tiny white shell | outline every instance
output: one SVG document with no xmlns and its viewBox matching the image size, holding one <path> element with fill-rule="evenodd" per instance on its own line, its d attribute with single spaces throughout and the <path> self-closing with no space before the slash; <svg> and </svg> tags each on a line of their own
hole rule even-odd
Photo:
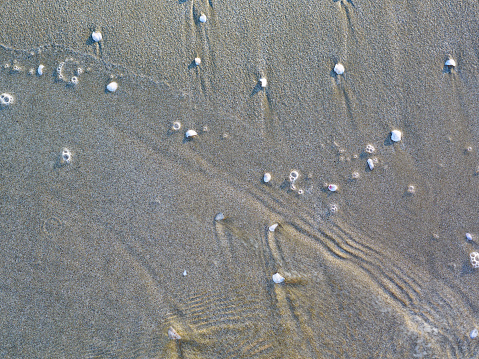
<svg viewBox="0 0 479 359">
<path fill-rule="evenodd" d="M 173 340 L 181 340 L 181 337 L 172 326 L 168 330 L 168 337 Z"/>
<path fill-rule="evenodd" d="M 37 69 L 37 73 L 39 76 L 43 75 L 43 71 L 45 66 L 41 64 L 42 65 L 39 65 Z"/>
<path fill-rule="evenodd" d="M 371 171 L 374 169 L 374 162 L 370 157 L 367 161 L 368 166 Z"/>
<path fill-rule="evenodd" d="M 114 81 L 110 83 L 109 83 L 106 88 L 109 92 L 115 92 L 118 88 L 118 83 Z"/>
<path fill-rule="evenodd" d="M 199 20 L 201 23 L 205 23 L 207 20 L 207 18 L 205 14 L 201 14 L 201 17 L 200 15 Z"/>
<path fill-rule="evenodd" d="M 334 184 L 329 184 L 328 186 L 328 190 L 332 192 L 334 192 L 338 190 L 338 186 Z"/>
<path fill-rule="evenodd" d="M 345 72 L 345 68 L 344 67 L 341 63 L 337 63 L 334 67 L 334 71 L 337 75 L 341 75 Z"/>
<path fill-rule="evenodd" d="M 278 284 L 284 282 L 285 278 L 278 273 L 275 273 L 272 277 L 273 281 Z"/>
<path fill-rule="evenodd" d="M 102 40 L 102 34 L 99 32 L 96 31 L 91 34 L 91 36 L 92 40 L 96 42 L 98 42 Z"/>
<path fill-rule="evenodd" d="M 196 131 L 191 129 L 186 131 L 185 136 L 187 138 L 192 138 L 197 136 L 198 135 Z"/>
<path fill-rule="evenodd" d="M 218 213 L 215 217 L 215 221 L 219 221 L 224 219 L 225 218 L 224 214 L 220 212 L 221 213 Z"/>
<path fill-rule="evenodd" d="M 179 121 L 175 121 L 172 125 L 172 130 L 177 131 L 181 129 L 181 123 Z"/>
<path fill-rule="evenodd" d="M 470 241 L 474 240 L 473 239 L 472 234 L 470 233 L 466 233 L 465 235 L 467 240 Z"/>
<path fill-rule="evenodd" d="M 276 223 L 274 224 L 269 227 L 269 231 L 272 232 L 274 232 L 278 226 L 278 223 Z"/>
<path fill-rule="evenodd" d="M 261 82 L 261 87 L 263 88 L 267 87 L 267 79 L 263 77 L 259 79 L 260 84 Z"/>
<path fill-rule="evenodd" d="M 299 172 L 295 170 L 294 170 L 290 172 L 289 177 L 290 182 L 294 183 L 298 178 L 299 176 Z"/>
<path fill-rule="evenodd" d="M 185 277 L 187 276 L 187 272 L 185 269 L 182 275 Z"/>
<path fill-rule="evenodd" d="M 14 99 L 13 95 L 7 93 L 4 93 L 0 94 L 0 106 L 8 106 L 14 103 L 15 101 L 15 97 Z"/>
<path fill-rule="evenodd" d="M 402 135 L 401 131 L 397 130 L 393 130 L 392 132 L 391 130 L 391 140 L 395 142 L 397 142 L 401 141 L 402 137 Z"/>
<path fill-rule="evenodd" d="M 456 63 L 454 59 L 449 59 L 445 62 L 445 66 L 455 67 L 456 65 Z"/>
<path fill-rule="evenodd" d="M 479 333 L 477 329 L 476 328 L 472 330 L 470 334 L 470 338 L 473 339 L 475 339 L 478 335 Z"/>
<path fill-rule="evenodd" d="M 271 179 L 272 177 L 270 173 L 265 173 L 263 177 L 263 179 L 264 183 L 268 183 Z"/>
<path fill-rule="evenodd" d="M 198 66 L 201 64 L 201 58 L 198 58 L 198 57 L 194 59 L 195 65 Z"/>
<path fill-rule="evenodd" d="M 71 163 L 72 154 L 71 153 L 69 149 L 65 148 L 63 148 L 61 156 L 61 163 L 65 163 L 67 164 Z"/>
</svg>

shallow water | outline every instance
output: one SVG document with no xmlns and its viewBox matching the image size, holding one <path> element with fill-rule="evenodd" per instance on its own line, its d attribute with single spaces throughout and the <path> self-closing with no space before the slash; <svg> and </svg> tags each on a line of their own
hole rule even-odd
<svg viewBox="0 0 479 359">
<path fill-rule="evenodd" d="M 478 108 L 477 37 L 469 36 L 477 15 L 477 3 L 458 3 L 456 8 L 421 2 L 401 5 L 350 2 L 268 4 L 186 2 L 151 5 L 145 14 L 108 5 L 87 19 L 76 1 L 59 12 L 47 6 L 37 10 L 52 17 L 41 18 L 24 2 L 3 9 L 21 25 L 26 17 L 42 28 L 36 36 L 14 38 L 12 30 L 1 33 L 0 66 L 0 91 L 15 95 L 15 103 L 0 110 L 1 176 L 1 307 L 2 357 L 335 358 L 471 357 L 478 354 L 478 343 L 468 336 L 478 323 L 476 273 L 469 264 L 469 253 L 478 249 Z M 104 38 L 99 45 L 87 40 L 92 29 L 100 26 Z M 388 136 L 395 127 L 403 132 L 403 141 L 393 144 Z M 346 74 L 338 77 L 331 71 L 338 60 L 345 64 Z M 451 71 L 442 66 L 449 53 L 459 65 Z M 292 169 L 300 172 L 293 191 L 287 177 Z M 61 163 L 62 148 L 72 151 L 72 163 Z M 201 26 L 195 21 L 199 12 L 206 12 L 209 21 Z M 112 79 L 120 84 L 115 94 L 104 90 Z M 183 338 L 177 342 L 167 338 L 170 326 Z M 287 280 L 275 285 L 270 278 L 278 271 Z M 196 129 L 198 137 L 186 142 L 185 130 Z M 366 158 L 377 158 L 374 171 L 367 169 Z M 257 81 L 261 75 L 268 79 L 268 87 L 262 90 Z M 261 183 L 265 170 L 273 174 L 271 183 Z M 45 75 L 28 74 L 44 63 Z M 338 193 L 327 192 L 328 183 L 338 184 Z M 203 59 L 200 67 L 191 66 L 195 55 Z M 180 131 L 171 130 L 174 120 L 182 123 Z M 374 154 L 365 153 L 367 143 L 375 146 Z M 475 235 L 472 243 L 465 240 L 466 231 Z M 68 83 L 73 76 L 80 78 L 77 86 Z M 267 228 L 274 223 L 280 223 L 273 233 Z M 213 219 L 222 211 L 224 220 Z"/>
</svg>

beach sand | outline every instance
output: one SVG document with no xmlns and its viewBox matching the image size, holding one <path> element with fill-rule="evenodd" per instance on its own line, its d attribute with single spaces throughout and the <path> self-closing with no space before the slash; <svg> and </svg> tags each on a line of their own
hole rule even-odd
<svg viewBox="0 0 479 359">
<path fill-rule="evenodd" d="M 0 93 L 13 94 L 14 103 L 0 108 L 0 338 L 1 358 L 469 358 L 479 355 L 478 339 L 470 339 L 471 330 L 479 326 L 477 272 L 470 264 L 469 253 L 479 250 L 479 104 L 479 4 L 474 1 L 384 1 L 234 1 L 70 1 L 56 5 L 24 0 L 2 4 L 0 43 Z M 394 129 L 402 131 L 402 141 L 394 143 L 389 136 Z M 71 163 L 60 160 L 64 147 L 71 151 Z M 182 337 L 181 341 L 167 338 L 170 326 Z M 345 72 L 339 76 L 332 71 L 336 63 L 344 64 Z M 120 84 L 116 93 L 105 90 L 111 80 Z M 99 44 L 90 39 L 95 29 L 103 34 Z M 185 130 L 196 130 L 199 136 L 186 141 Z M 271 276 L 278 272 L 286 281 L 275 285 Z M 443 65 L 450 57 L 456 61 L 454 69 Z M 289 174 L 298 170 L 299 178 L 291 184 Z M 43 76 L 35 74 L 40 63 L 45 66 Z M 327 184 L 338 185 L 338 192 L 327 191 Z M 261 181 L 265 172 L 271 173 L 271 182 Z M 178 132 L 171 128 L 176 120 L 182 124 Z M 368 169 L 368 158 L 374 159 L 375 169 Z M 207 23 L 199 23 L 199 15 L 206 14 Z M 374 153 L 365 152 L 367 144 L 374 146 Z M 258 79 L 268 79 L 264 89 Z"/>
</svg>

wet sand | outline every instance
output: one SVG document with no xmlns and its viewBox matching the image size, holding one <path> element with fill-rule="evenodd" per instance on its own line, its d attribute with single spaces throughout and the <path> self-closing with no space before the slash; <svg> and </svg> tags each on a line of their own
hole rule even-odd
<svg viewBox="0 0 479 359">
<path fill-rule="evenodd" d="M 477 272 L 470 265 L 469 254 L 479 250 L 479 138 L 478 3 L 414 1 L 399 5 L 391 1 L 261 2 L 175 1 L 164 3 L 145 1 L 132 2 L 71 1 L 57 6 L 35 1 L 16 1 L 2 5 L 0 44 L 0 92 L 14 95 L 15 103 L 0 108 L 0 179 L 2 199 L 0 209 L 0 356 L 7 358 L 113 357 L 134 358 L 471 358 L 479 354 L 478 339 L 470 339 L 471 330 L 479 326 Z M 404 134 L 401 142 L 392 142 L 389 133 L 396 128 Z M 63 147 L 72 151 L 71 163 L 61 161 Z M 93 30 L 101 31 L 103 40 L 96 44 L 90 37 Z M 178 341 L 167 338 L 170 326 L 183 338 Z M 288 176 L 293 169 L 300 173 L 292 188 Z M 105 90 L 112 80 L 120 85 L 114 94 Z M 195 129 L 199 136 L 185 141 L 187 129 Z M 346 69 L 340 76 L 332 70 L 339 61 Z M 271 279 L 278 272 L 286 281 L 276 285 Z M 443 65 L 449 57 L 457 61 L 454 69 Z M 46 67 L 41 77 L 35 72 L 40 63 Z M 261 181 L 265 172 L 272 174 L 270 183 Z M 338 185 L 336 193 L 326 190 L 330 183 Z M 366 159 L 374 159 L 375 169 L 369 170 Z M 183 126 L 177 132 L 171 128 L 176 120 Z M 374 145 L 374 153 L 365 152 L 367 144 Z M 261 76 L 268 80 L 265 89 L 259 83 Z M 198 22 L 202 13 L 207 16 L 207 23 Z"/>
</svg>

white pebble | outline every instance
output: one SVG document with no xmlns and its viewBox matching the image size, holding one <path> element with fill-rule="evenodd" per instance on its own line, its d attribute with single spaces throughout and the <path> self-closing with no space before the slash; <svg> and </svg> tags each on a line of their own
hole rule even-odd
<svg viewBox="0 0 479 359">
<path fill-rule="evenodd" d="M 392 132 L 391 130 L 391 139 L 393 142 L 397 142 L 401 141 L 402 137 L 402 135 L 401 131 L 397 130 L 393 130 Z"/>
<path fill-rule="evenodd" d="M 13 95 L 7 93 L 4 93 L 0 94 L 0 106 L 8 106 L 14 103 L 14 99 Z"/>
<path fill-rule="evenodd" d="M 198 58 L 198 57 L 194 59 L 195 65 L 198 66 L 201 64 L 201 58 Z"/>
<path fill-rule="evenodd" d="M 262 88 L 263 88 L 267 87 L 267 79 L 263 77 L 259 79 L 259 83 L 260 82 Z"/>
<path fill-rule="evenodd" d="M 99 32 L 96 31 L 91 34 L 91 36 L 92 40 L 96 42 L 98 42 L 102 40 L 102 34 Z"/>
<path fill-rule="evenodd" d="M 473 268 L 479 268 L 479 253 L 477 252 L 471 252 L 470 255 L 470 261 Z"/>
<path fill-rule="evenodd" d="M 192 138 L 198 136 L 197 132 L 194 130 L 191 129 L 186 131 L 185 136 L 187 139 Z"/>
<path fill-rule="evenodd" d="M 334 71 L 337 75 L 341 75 L 343 74 L 345 70 L 344 66 L 340 63 L 337 63 L 334 67 Z"/>
<path fill-rule="evenodd" d="M 334 192 L 338 190 L 338 186 L 334 184 L 329 184 L 328 186 L 328 190 L 332 192 Z"/>
<path fill-rule="evenodd" d="M 115 92 L 118 88 L 118 83 L 114 81 L 110 83 L 106 87 L 109 92 Z"/>
<path fill-rule="evenodd" d="M 274 282 L 274 283 L 278 284 L 284 282 L 285 278 L 278 273 L 275 273 L 272 277 L 272 278 Z"/>
<path fill-rule="evenodd" d="M 201 23 L 205 23 L 207 20 L 207 18 L 205 14 L 201 14 L 201 17 L 200 15 L 199 20 Z"/>
<path fill-rule="evenodd" d="M 372 171 L 374 168 L 374 161 L 372 159 L 368 159 L 367 162 L 367 164 L 370 170 Z"/>
<path fill-rule="evenodd" d="M 466 233 L 465 235 L 467 240 L 470 241 L 474 240 L 473 239 L 472 234 L 470 233 Z"/>
<path fill-rule="evenodd" d="M 272 232 L 274 232 L 278 226 L 278 223 L 276 223 L 274 224 L 269 227 L 269 231 Z"/>
<path fill-rule="evenodd" d="M 472 330 L 470 334 L 470 338 L 473 339 L 475 339 L 478 335 L 479 333 L 477 329 L 476 328 Z"/>
<path fill-rule="evenodd" d="M 456 63 L 454 59 L 449 59 L 445 62 L 445 66 L 455 67 L 456 65 Z"/>
<path fill-rule="evenodd" d="M 42 65 L 39 65 L 37 69 L 37 73 L 39 76 L 43 75 L 45 66 L 41 64 Z"/>
<path fill-rule="evenodd" d="M 264 184 L 265 183 L 266 183 L 270 182 L 272 177 L 270 173 L 265 173 L 263 177 Z"/>
<path fill-rule="evenodd" d="M 223 213 L 218 213 L 215 217 L 215 221 L 219 221 L 224 219 L 225 217 Z"/>
<path fill-rule="evenodd" d="M 187 272 L 185 269 L 182 275 L 185 277 L 187 276 Z"/>
</svg>

